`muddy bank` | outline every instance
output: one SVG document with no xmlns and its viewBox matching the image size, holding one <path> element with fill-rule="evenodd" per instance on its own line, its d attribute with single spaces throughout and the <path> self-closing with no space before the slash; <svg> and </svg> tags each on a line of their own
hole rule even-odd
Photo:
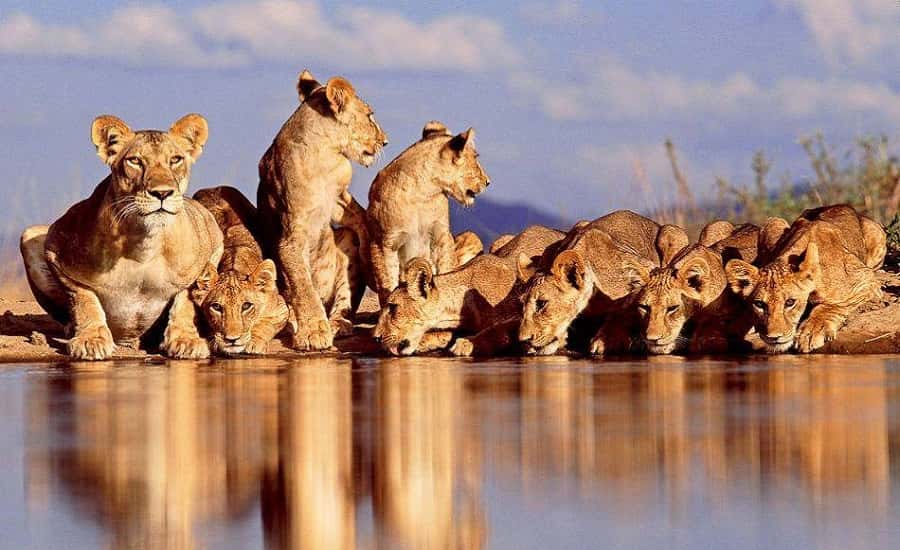
<svg viewBox="0 0 900 550">
<path fill-rule="evenodd" d="M 46 315 L 35 301 L 0 299 L 0 362 L 39 362 L 67 360 L 63 328 Z M 865 304 L 838 334 L 838 338 L 821 349 L 818 353 L 857 354 L 873 354 L 900 353 L 900 274 L 881 272 L 880 276 L 884 285 L 884 297 L 880 302 Z M 377 309 L 377 299 L 370 292 L 364 300 L 360 312 L 361 321 L 354 336 L 336 340 L 335 350 L 324 355 L 380 355 L 380 349 L 369 336 Z M 160 355 L 120 346 L 112 359 L 162 360 Z M 287 347 L 285 342 L 276 340 L 269 345 L 269 356 L 288 357 L 299 355 Z M 757 337 L 749 336 L 749 340 L 757 347 L 761 347 Z"/>
</svg>

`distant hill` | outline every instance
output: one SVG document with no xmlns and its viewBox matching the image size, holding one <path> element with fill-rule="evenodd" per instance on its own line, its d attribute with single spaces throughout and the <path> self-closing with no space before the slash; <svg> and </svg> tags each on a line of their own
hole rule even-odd
<svg viewBox="0 0 900 550">
<path fill-rule="evenodd" d="M 507 204 L 501 204 L 485 198 L 479 197 L 472 208 L 466 209 L 451 200 L 450 207 L 451 228 L 455 234 L 469 229 L 478 234 L 487 247 L 498 236 L 505 233 L 517 233 L 529 225 L 542 225 L 567 231 L 574 222 L 561 218 L 527 205 L 519 203 Z"/>
</svg>

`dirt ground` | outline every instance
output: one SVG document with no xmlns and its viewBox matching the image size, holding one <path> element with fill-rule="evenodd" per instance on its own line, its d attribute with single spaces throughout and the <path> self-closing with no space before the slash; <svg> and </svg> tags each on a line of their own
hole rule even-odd
<svg viewBox="0 0 900 550">
<path fill-rule="evenodd" d="M 66 361 L 64 328 L 54 322 L 34 300 L 13 300 L 0 297 L 0 356 L 0 362 L 29 362 Z M 884 285 L 884 296 L 882 302 L 865 304 L 838 334 L 838 338 L 819 351 L 819 353 L 864 354 L 900 353 L 900 274 L 880 272 Z M 356 335 L 336 341 L 334 354 L 377 355 L 381 352 L 369 336 L 377 313 L 377 298 L 370 292 L 364 299 L 360 311 Z M 160 355 L 119 346 L 113 359 L 160 360 Z M 270 355 L 280 357 L 295 355 L 281 340 L 270 343 Z"/>
</svg>

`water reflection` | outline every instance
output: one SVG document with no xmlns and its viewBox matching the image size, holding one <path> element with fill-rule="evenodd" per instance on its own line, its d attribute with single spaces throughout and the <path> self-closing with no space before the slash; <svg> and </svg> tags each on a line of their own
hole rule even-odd
<svg viewBox="0 0 900 550">
<path fill-rule="evenodd" d="M 727 364 L 665 358 L 643 363 L 589 364 L 557 358 L 477 365 L 442 359 L 367 361 L 308 359 L 297 361 L 228 361 L 200 366 L 178 361 L 166 366 L 74 364 L 62 369 L 27 374 L 23 418 L 28 506 L 33 516 L 60 509 L 76 523 L 90 522 L 101 528 L 103 544 L 111 548 L 267 547 L 272 548 L 417 548 L 545 547 L 553 540 L 582 541 L 581 546 L 652 547 L 669 540 L 673 547 L 748 546 L 880 547 L 899 534 L 897 487 L 900 371 L 896 359 L 786 358 Z M 61 539 L 69 548 L 80 541 Z"/>
</svg>

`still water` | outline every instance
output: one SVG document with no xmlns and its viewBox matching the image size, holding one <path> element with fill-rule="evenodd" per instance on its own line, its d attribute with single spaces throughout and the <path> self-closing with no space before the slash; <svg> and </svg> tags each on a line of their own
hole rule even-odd
<svg viewBox="0 0 900 550">
<path fill-rule="evenodd" d="M 602 364 L 558 358 L 478 363 L 439 359 L 369 360 L 328 359 L 221 361 L 215 363 L 22 365 L 0 369 L 0 548 L 462 548 L 736 548 L 900 548 L 900 362 L 897 357 L 783 357 L 728 361 L 687 361 L 677 358 Z"/>
</svg>

